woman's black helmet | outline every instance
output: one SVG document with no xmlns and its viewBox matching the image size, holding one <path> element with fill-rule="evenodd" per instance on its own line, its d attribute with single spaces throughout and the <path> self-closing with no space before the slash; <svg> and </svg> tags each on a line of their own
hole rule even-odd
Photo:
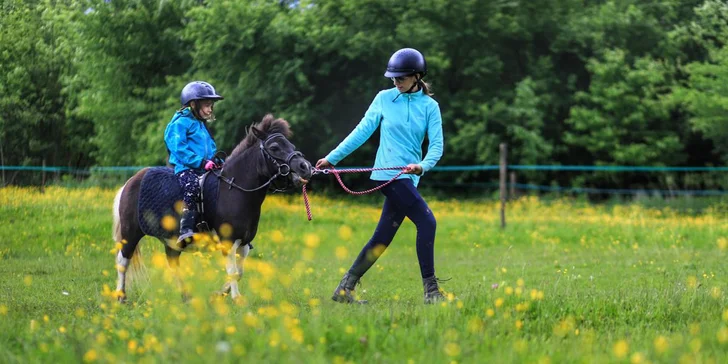
<svg viewBox="0 0 728 364">
<path fill-rule="evenodd" d="M 390 57 L 384 77 L 392 77 L 407 76 L 416 73 L 421 73 L 423 78 L 426 75 L 427 69 L 425 58 L 422 53 L 415 49 L 411 48 L 404 48 L 397 51 Z"/>
</svg>

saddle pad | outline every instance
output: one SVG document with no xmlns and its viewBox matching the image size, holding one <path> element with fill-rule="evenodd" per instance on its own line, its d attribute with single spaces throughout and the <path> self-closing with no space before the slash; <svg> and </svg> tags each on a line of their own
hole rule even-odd
<svg viewBox="0 0 728 364">
<path fill-rule="evenodd" d="M 142 180 L 138 205 L 140 227 L 146 235 L 168 239 L 178 235 L 179 233 L 178 227 L 180 216 L 175 208 L 176 203 L 182 203 L 182 189 L 172 169 L 164 167 L 150 167 Z M 216 211 L 218 192 L 218 179 L 213 175 L 207 175 L 203 189 L 204 207 L 206 215 L 210 212 Z M 168 224 L 174 229 L 168 230 L 163 227 L 163 220 L 166 215 L 174 219 L 174 224 Z M 197 223 L 202 221 L 198 218 Z"/>
</svg>

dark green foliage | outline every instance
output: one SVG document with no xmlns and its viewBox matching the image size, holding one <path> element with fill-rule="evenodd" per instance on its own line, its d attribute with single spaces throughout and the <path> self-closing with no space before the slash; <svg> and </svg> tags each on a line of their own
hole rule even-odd
<svg viewBox="0 0 728 364">
<path fill-rule="evenodd" d="M 382 76 L 389 56 L 400 47 L 417 47 L 427 56 L 430 81 L 443 113 L 446 147 L 441 165 L 497 164 L 499 143 L 508 142 L 510 164 L 719 165 L 728 161 L 728 123 L 725 119 L 728 76 L 728 8 L 722 0 L 645 2 L 634 0 L 595 1 L 466 1 L 424 0 L 413 4 L 383 0 L 277 1 L 163 1 L 159 0 L 31 1 L 5 0 L 0 21 L 0 57 L 4 70 L 0 77 L 0 150 L 3 164 L 58 165 L 85 167 L 96 165 L 161 165 L 167 160 L 161 133 L 178 105 L 179 92 L 184 84 L 197 78 L 211 82 L 226 99 L 216 106 L 217 121 L 212 126 L 220 148 L 229 152 L 245 134 L 246 128 L 269 112 L 289 120 L 295 133 L 294 142 L 313 161 L 325 155 L 357 124 L 376 92 L 392 85 Z M 541 173 L 523 173 L 519 182 L 626 187 L 650 184 L 624 175 L 582 175 L 578 177 Z M 483 172 L 431 174 L 432 182 L 470 182 L 492 180 L 494 176 Z M 378 142 L 376 136 L 342 163 L 351 166 L 371 165 Z"/>
</svg>

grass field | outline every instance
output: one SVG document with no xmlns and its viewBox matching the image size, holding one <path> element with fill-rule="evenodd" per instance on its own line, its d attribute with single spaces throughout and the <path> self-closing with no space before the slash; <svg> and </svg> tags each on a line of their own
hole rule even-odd
<svg viewBox="0 0 728 364">
<path fill-rule="evenodd" d="M 728 220 L 725 213 L 709 209 L 699 214 L 683 215 L 669 209 L 653 209 L 634 205 L 596 206 L 565 200 L 546 202 L 529 197 L 508 205 L 508 228 L 500 230 L 496 202 L 429 201 L 438 221 L 435 261 L 438 277 L 452 279 L 441 286 L 448 292 L 449 302 L 425 307 L 414 245 L 415 230 L 410 221 L 404 224 L 394 242 L 364 278 L 358 292 L 369 305 L 342 305 L 329 300 L 333 289 L 371 233 L 378 218 L 378 206 L 350 197 L 337 201 L 311 194 L 314 219 L 308 223 L 300 196 L 271 196 L 266 200 L 260 228 L 241 285 L 245 298 L 239 302 L 213 295 L 226 279 L 220 252 L 204 250 L 182 256 L 184 275 L 194 298 L 184 304 L 168 274 L 160 242 L 145 238 L 141 244 L 147 269 L 129 289 L 129 304 L 119 305 L 113 299 L 116 275 L 114 264 L 115 245 L 111 237 L 111 207 L 115 191 L 103 189 L 72 189 L 53 187 L 40 194 L 37 189 L 2 188 L 0 196 L 0 363 L 62 362 L 113 362 L 470 363 L 511 363 L 617 362 L 632 363 L 728 363 L 728 263 Z"/>
</svg>

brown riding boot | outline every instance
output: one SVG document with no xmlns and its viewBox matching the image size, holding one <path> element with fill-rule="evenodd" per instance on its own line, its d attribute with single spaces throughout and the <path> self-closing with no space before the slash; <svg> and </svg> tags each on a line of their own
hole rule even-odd
<svg viewBox="0 0 728 364">
<path fill-rule="evenodd" d="M 357 300 L 355 292 L 355 286 L 359 281 L 360 277 L 358 277 L 347 272 L 343 277 L 339 284 L 334 291 L 332 296 L 332 300 L 342 303 L 352 303 L 365 304 L 368 302 L 365 300 Z"/>
</svg>

